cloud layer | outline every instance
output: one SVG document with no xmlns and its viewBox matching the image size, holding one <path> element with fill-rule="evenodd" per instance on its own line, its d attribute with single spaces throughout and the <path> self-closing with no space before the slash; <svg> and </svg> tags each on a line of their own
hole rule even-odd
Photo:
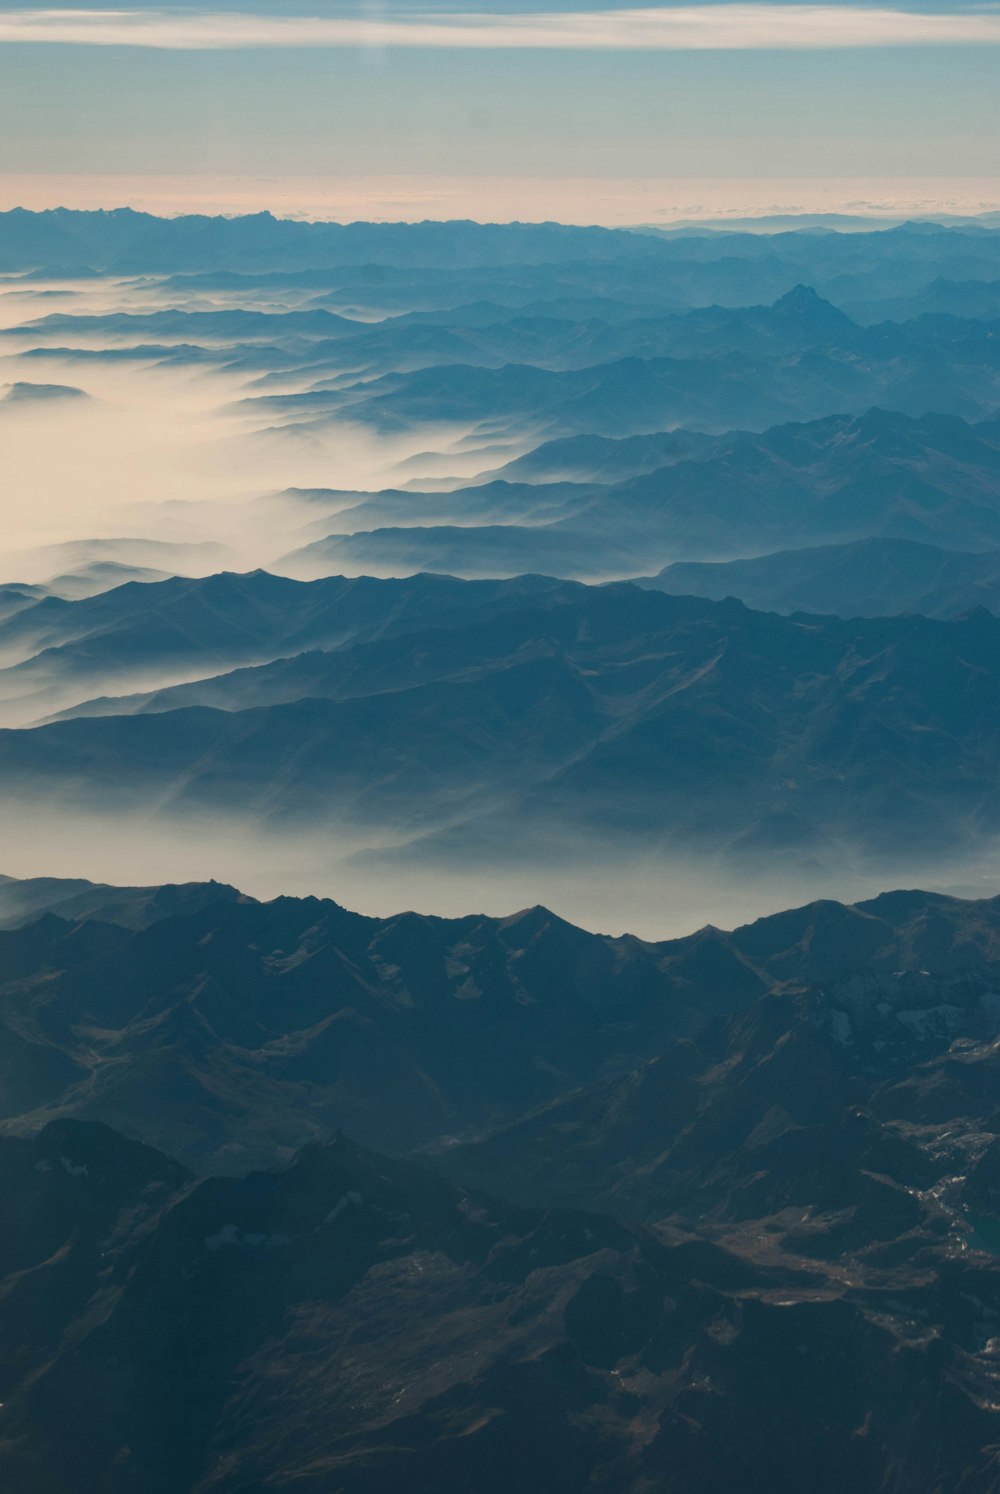
<svg viewBox="0 0 1000 1494">
<path fill-rule="evenodd" d="M 1000 7 L 989 5 L 932 14 L 896 9 L 814 4 L 790 5 L 722 3 L 594 12 L 506 15 L 484 13 L 321 17 L 180 11 L 46 10 L 0 11 L 0 43 L 50 43 L 190 50 L 308 47 L 380 48 L 413 47 L 597 50 L 796 50 L 906 46 L 1000 45 Z"/>
</svg>

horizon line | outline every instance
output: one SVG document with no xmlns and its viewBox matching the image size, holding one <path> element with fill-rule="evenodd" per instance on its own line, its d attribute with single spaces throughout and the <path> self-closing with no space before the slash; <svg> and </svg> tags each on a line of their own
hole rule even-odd
<svg viewBox="0 0 1000 1494">
<path fill-rule="evenodd" d="M 478 50 L 652 51 L 788 51 L 909 47 L 1000 45 L 1000 6 L 994 3 L 952 8 L 944 12 L 918 12 L 890 6 L 857 8 L 846 4 L 798 4 L 775 6 L 759 0 L 723 0 L 706 6 L 687 4 L 617 10 L 498 15 L 487 12 L 437 13 L 426 11 L 413 16 L 345 17 L 286 16 L 237 12 L 202 13 L 166 8 L 151 11 L 30 9 L 0 12 L 0 45 L 63 45 L 192 51 L 320 47 L 377 51 L 402 48 Z"/>
</svg>

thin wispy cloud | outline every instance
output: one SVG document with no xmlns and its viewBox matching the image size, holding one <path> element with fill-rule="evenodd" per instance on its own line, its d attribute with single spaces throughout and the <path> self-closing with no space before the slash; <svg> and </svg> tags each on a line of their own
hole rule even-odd
<svg viewBox="0 0 1000 1494">
<path fill-rule="evenodd" d="M 1000 44 L 1000 6 L 990 5 L 933 13 L 842 5 L 720 4 L 705 6 L 684 5 L 623 10 L 502 15 L 482 13 L 323 17 L 182 11 L 42 10 L 0 11 L 0 44 L 40 43 L 192 50 L 308 47 L 611 50 L 779 50 Z"/>
</svg>

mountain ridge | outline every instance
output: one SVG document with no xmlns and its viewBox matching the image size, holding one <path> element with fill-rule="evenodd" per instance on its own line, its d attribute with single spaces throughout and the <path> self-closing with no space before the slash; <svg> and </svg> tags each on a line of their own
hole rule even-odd
<svg viewBox="0 0 1000 1494">
<path fill-rule="evenodd" d="M 941 894 L 898 892 L 852 906 L 823 901 L 768 917 L 729 933 L 709 928 L 661 943 L 587 933 L 540 906 L 502 917 L 361 916 L 327 899 L 279 898 L 264 904 L 220 885 L 130 890 L 52 881 L 19 883 L 0 882 L 0 1026 L 6 1051 L 4 1132 L 29 1133 L 56 1115 L 103 1121 L 170 1152 L 197 1170 L 270 1164 L 341 1127 L 368 1143 L 405 1151 L 462 1130 L 483 1132 L 605 1076 L 620 1076 L 778 988 L 830 984 L 861 970 L 887 980 L 899 969 L 930 969 L 942 980 L 989 969 L 1000 959 L 1000 898 L 969 902 Z"/>
</svg>

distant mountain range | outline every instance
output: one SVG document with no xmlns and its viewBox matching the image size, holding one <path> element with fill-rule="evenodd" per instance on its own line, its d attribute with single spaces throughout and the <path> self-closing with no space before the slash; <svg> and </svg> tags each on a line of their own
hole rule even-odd
<svg viewBox="0 0 1000 1494">
<path fill-rule="evenodd" d="M 0 875 L 0 928 L 18 928 L 50 912 L 73 922 L 92 917 L 130 929 L 144 929 L 161 918 L 199 911 L 203 906 L 228 901 L 245 901 L 245 896 L 227 885 L 213 882 L 134 888 L 114 887 L 85 880 L 53 877 L 15 878 Z"/>
<path fill-rule="evenodd" d="M 640 584 L 679 595 L 695 595 L 719 599 L 735 597 L 757 610 L 791 613 L 813 611 L 847 617 L 918 614 L 934 617 L 955 617 L 978 606 L 1000 613 L 1000 550 L 979 553 L 957 552 L 904 540 L 879 538 L 799 550 L 783 551 L 749 560 L 720 563 L 677 562 Z"/>
<path fill-rule="evenodd" d="M 499 324 L 503 343 L 485 360 L 449 342 L 410 372 L 385 349 L 392 371 L 354 384 L 344 377 L 345 347 L 336 345 L 336 387 L 320 379 L 293 393 L 259 396 L 246 402 L 248 413 L 281 423 L 296 422 L 305 428 L 331 418 L 351 419 L 387 432 L 429 425 L 481 428 L 495 434 L 510 429 L 556 438 L 581 433 L 620 437 L 684 425 L 716 433 L 739 426 L 757 429 L 792 419 L 813 419 L 881 404 L 915 417 L 933 411 L 975 419 L 993 414 L 1000 402 L 994 323 L 941 316 L 863 328 L 809 288 L 800 285 L 770 306 L 728 310 L 716 307 L 654 322 L 639 320 L 614 325 L 550 322 Z M 358 372 L 377 372 L 363 352 Z M 41 327 L 62 325 L 66 318 L 47 318 Z"/>
<path fill-rule="evenodd" d="M 37 212 L 15 209 L 0 214 L 0 242 L 3 246 L 2 267 L 8 270 L 54 270 L 75 278 L 84 266 L 92 272 L 155 273 L 224 267 L 226 271 L 299 266 L 364 265 L 374 259 L 403 265 L 524 264 L 561 259 L 609 258 L 651 254 L 650 241 L 627 231 L 568 227 L 558 224 L 483 225 L 471 222 L 425 223 L 313 223 L 279 219 L 266 212 L 236 218 L 189 215 L 166 219 L 125 208 L 112 211 L 76 211 L 59 209 Z"/>
<path fill-rule="evenodd" d="M 885 570 L 883 595 L 875 561 L 868 561 L 865 589 L 846 597 L 842 605 L 878 614 L 921 606 L 933 572 L 916 561 L 915 544 L 951 551 L 985 552 L 1000 549 L 1000 422 L 931 414 L 917 418 L 874 408 L 858 414 L 713 436 L 684 431 L 621 439 L 579 435 L 549 443 L 470 483 L 446 482 L 442 492 L 424 483 L 374 492 L 296 488 L 246 504 L 239 522 L 274 535 L 270 564 L 285 573 L 311 580 L 344 571 L 396 576 L 428 571 L 483 578 L 538 572 L 590 581 L 644 575 L 679 561 L 727 561 L 879 538 L 910 542 L 911 549 L 868 548 L 869 557 L 908 556 Z M 230 552 L 216 540 L 188 543 L 136 537 L 109 537 L 38 548 L 13 563 L 28 580 L 67 596 L 92 593 L 130 575 L 143 580 L 170 569 L 203 573 L 227 562 Z M 926 606 L 942 614 L 984 602 L 980 566 L 970 560 L 968 572 L 948 573 L 941 598 L 929 591 Z M 759 593 L 749 579 L 746 600 L 772 606 L 768 584 Z M 815 610 L 843 610 L 834 590 Z M 789 586 L 794 594 L 798 558 L 790 560 Z M 282 535 L 296 545 L 282 554 Z M 717 594 L 705 571 L 706 595 Z M 904 577 L 916 565 L 913 586 Z"/>
<path fill-rule="evenodd" d="M 729 298 L 719 292 L 725 283 L 746 291 L 782 278 L 773 295 L 804 277 L 858 297 L 877 288 L 888 296 L 921 289 L 940 276 L 966 280 L 996 278 L 1000 260 L 1000 234 L 984 226 L 947 227 L 919 224 L 848 234 L 787 231 L 765 236 L 753 232 L 714 234 L 698 230 L 670 235 L 546 224 L 484 225 L 470 222 L 325 224 L 276 219 L 267 213 L 235 218 L 188 216 L 166 219 L 127 209 L 109 212 L 57 210 L 36 213 L 18 209 L 0 215 L 1 269 L 77 278 L 97 271 L 124 274 L 200 273 L 198 289 L 217 289 L 254 276 L 257 283 L 293 273 L 308 278 L 349 266 L 361 283 L 427 270 L 443 276 L 478 270 L 515 279 L 521 295 L 538 295 L 528 271 L 548 287 L 568 279 L 593 265 L 593 281 L 633 261 L 633 279 L 645 287 L 668 272 L 678 304 L 705 304 Z"/>
<path fill-rule="evenodd" d="M 672 461 L 609 484 L 601 475 L 611 464 L 653 462 L 666 437 L 631 438 L 620 441 L 572 438 L 542 445 L 533 482 L 508 481 L 536 459 L 532 453 L 477 488 L 453 487 L 445 494 L 391 492 L 342 509 L 331 524 L 315 520 L 311 528 L 328 533 L 282 558 L 278 567 L 296 575 L 317 576 L 345 567 L 396 575 L 423 569 L 477 576 L 520 574 L 530 567 L 588 580 L 632 575 L 654 555 L 669 560 L 730 560 L 787 548 L 801 548 L 881 537 L 975 551 L 1000 548 L 1000 425 L 995 418 L 971 425 L 955 417 L 928 415 L 918 419 L 874 408 L 862 414 L 779 426 L 758 434 L 739 432 L 699 441 L 685 432 L 674 433 Z M 548 470 L 573 476 L 573 482 L 549 481 Z M 891 575 L 886 576 L 886 602 L 894 595 Z"/>
<path fill-rule="evenodd" d="M 678 430 L 618 439 L 594 435 L 563 438 L 544 443 L 524 455 L 483 476 L 479 481 L 502 480 L 513 482 L 617 482 L 642 475 L 680 461 L 696 459 L 713 452 L 718 443 L 717 439 L 700 432 Z"/>
<path fill-rule="evenodd" d="M 389 431 L 437 424 L 556 437 L 581 433 L 620 437 L 687 425 L 710 433 L 861 410 L 878 403 L 917 417 L 933 410 L 974 419 L 993 414 L 1000 402 L 995 350 L 997 321 L 940 314 L 862 326 L 808 286 L 797 285 L 768 305 L 719 306 L 606 320 L 597 315 L 553 316 L 542 304 L 537 313 L 466 325 L 462 308 L 432 323 L 406 314 L 368 323 L 319 307 L 262 311 L 241 308 L 52 314 L 4 330 L 30 358 L 117 362 L 125 358 L 172 364 L 211 364 L 268 376 L 241 408 L 255 420 L 308 432 L 345 418 Z M 268 377 L 280 387 L 268 393 Z"/>
</svg>

